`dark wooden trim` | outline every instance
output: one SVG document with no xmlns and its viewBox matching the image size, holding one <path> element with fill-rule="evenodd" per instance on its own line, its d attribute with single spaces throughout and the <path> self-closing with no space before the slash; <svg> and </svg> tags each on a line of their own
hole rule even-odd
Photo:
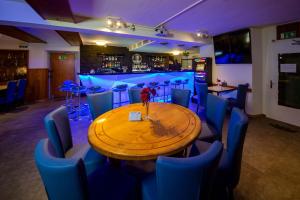
<svg viewBox="0 0 300 200">
<path fill-rule="evenodd" d="M 79 33 L 78 32 L 74 32 L 62 31 L 56 30 L 57 33 L 68 43 L 72 46 L 78 46 L 82 45 L 82 41 Z"/>
<path fill-rule="evenodd" d="M 35 36 L 20 29 L 16 27 L 12 26 L 4 25 L 0 25 L 0 33 L 1 33 L 8 36 L 24 41 L 30 43 L 48 43 L 43 40 Z"/>
<path fill-rule="evenodd" d="M 67 22 L 78 23 L 91 18 L 88 17 L 81 16 L 77 15 L 74 15 L 71 9 L 70 5 L 69 0 L 26 0 L 26 1 L 43 19 L 48 20 L 66 21 Z"/>
</svg>

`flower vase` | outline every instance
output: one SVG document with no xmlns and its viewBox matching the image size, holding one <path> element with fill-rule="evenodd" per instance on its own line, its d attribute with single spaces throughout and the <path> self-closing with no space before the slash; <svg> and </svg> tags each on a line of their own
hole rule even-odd
<svg viewBox="0 0 300 200">
<path fill-rule="evenodd" d="M 149 102 L 146 102 L 145 105 L 146 110 L 144 118 L 144 120 L 149 120 L 150 119 L 149 114 Z"/>
</svg>

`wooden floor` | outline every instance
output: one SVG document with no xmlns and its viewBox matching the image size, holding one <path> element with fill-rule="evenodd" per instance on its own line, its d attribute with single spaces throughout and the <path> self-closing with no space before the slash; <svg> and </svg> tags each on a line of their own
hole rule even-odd
<svg viewBox="0 0 300 200">
<path fill-rule="evenodd" d="M 246 199 L 257 200 L 264 199 L 269 200 L 296 199 L 300 199 L 300 129 L 293 127 L 284 128 L 278 126 L 278 122 L 264 118 L 251 118 L 245 142 L 240 183 L 235 191 L 235 195 L 236 199 Z M 43 121 L 43 117 L 50 111 L 62 104 L 61 101 L 51 101 L 27 106 L 13 112 L 7 113 L 0 113 L 0 199 L 7 200 L 11 199 L 22 200 L 36 200 L 47 199 L 42 183 L 34 163 L 33 156 L 35 146 L 40 139 L 46 137 Z M 78 144 L 87 142 L 87 129 L 90 122 L 87 118 L 80 121 L 71 122 L 74 143 Z M 226 139 L 226 134 L 228 119 L 226 119 L 224 130 L 224 139 Z M 195 105 L 191 104 L 191 109 L 195 109 Z"/>
</svg>

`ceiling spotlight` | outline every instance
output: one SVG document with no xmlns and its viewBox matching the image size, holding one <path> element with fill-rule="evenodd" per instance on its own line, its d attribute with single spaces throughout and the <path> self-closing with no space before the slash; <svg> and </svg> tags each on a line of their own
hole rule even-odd
<svg viewBox="0 0 300 200">
<path fill-rule="evenodd" d="M 111 19 L 107 19 L 106 23 L 107 23 L 108 26 L 111 26 L 112 24 L 112 20 Z"/>
<path fill-rule="evenodd" d="M 197 31 L 196 36 L 199 38 L 206 39 L 210 37 L 207 31 Z"/>
<path fill-rule="evenodd" d="M 118 28 L 120 28 L 122 24 L 119 20 L 116 22 L 117 29 Z"/>
<path fill-rule="evenodd" d="M 134 31 L 136 30 L 135 24 L 131 24 L 130 27 L 131 30 Z"/>
<path fill-rule="evenodd" d="M 155 32 L 157 32 L 156 36 L 166 37 L 169 36 L 168 30 L 163 26 L 159 26 L 155 28 Z"/>
</svg>

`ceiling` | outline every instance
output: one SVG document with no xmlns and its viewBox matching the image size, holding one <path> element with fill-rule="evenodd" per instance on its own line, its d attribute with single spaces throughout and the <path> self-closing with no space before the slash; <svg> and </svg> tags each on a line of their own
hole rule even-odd
<svg viewBox="0 0 300 200">
<path fill-rule="evenodd" d="M 166 24 L 169 29 L 174 30 L 194 33 L 198 30 L 205 30 L 214 35 L 247 27 L 259 26 L 284 23 L 292 21 L 300 20 L 300 0 L 283 0 L 285 1 L 273 0 L 203 0 L 202 2 L 172 20 Z M 124 20 L 129 22 L 147 26 L 155 26 L 189 6 L 198 0 L 186 0 L 182 1 L 166 0 L 132 0 L 128 1 L 116 0 L 70 0 L 71 9 L 75 14 L 96 18 L 103 18 L 109 16 L 116 16 L 120 17 Z"/>
<path fill-rule="evenodd" d="M 86 22 L 75 24 L 58 22 L 54 24 L 47 21 L 43 24 L 39 25 L 40 21 L 45 21 L 38 15 L 32 15 L 36 12 L 23 0 L 0 0 L 0 22 L 3 21 L 8 24 L 15 20 L 17 25 L 23 24 L 21 29 L 48 42 L 48 44 L 67 44 L 67 42 L 54 31 L 57 26 L 61 29 L 68 28 L 80 33 L 83 44 L 93 44 L 98 40 L 105 40 L 111 42 L 107 45 L 127 47 L 142 40 L 153 40 L 154 42 L 145 46 L 138 48 L 137 51 L 153 52 L 169 52 L 173 50 L 178 50 L 189 49 L 197 43 L 201 46 L 201 42 L 191 39 L 191 32 L 194 36 L 197 31 L 206 31 L 211 35 L 216 35 L 227 32 L 244 28 L 261 26 L 291 22 L 300 20 L 300 0 L 284 0 L 286 1 L 272 0 L 183 0 L 179 1 L 169 0 L 60 0 L 70 5 L 72 15 L 86 17 Z M 133 23 L 137 25 L 137 31 L 132 31 L 126 30 L 124 34 L 112 33 L 107 33 L 99 31 L 101 26 L 105 23 L 104 19 L 109 16 L 118 17 L 129 23 Z M 168 30 L 175 35 L 174 38 L 155 37 L 154 27 L 164 22 Z M 60 8 L 59 5 L 51 5 L 53 9 L 50 11 L 55 14 L 55 10 Z M 60 1 L 42 0 L 49 3 Z M 15 19 L 9 19 L 8 15 L 15 16 Z M 163 41 L 169 43 L 166 45 L 160 45 Z M 184 44 L 184 47 L 178 47 L 178 44 Z M 24 4 L 23 8 L 20 4 Z M 43 9 L 47 9 L 46 5 Z"/>
</svg>

